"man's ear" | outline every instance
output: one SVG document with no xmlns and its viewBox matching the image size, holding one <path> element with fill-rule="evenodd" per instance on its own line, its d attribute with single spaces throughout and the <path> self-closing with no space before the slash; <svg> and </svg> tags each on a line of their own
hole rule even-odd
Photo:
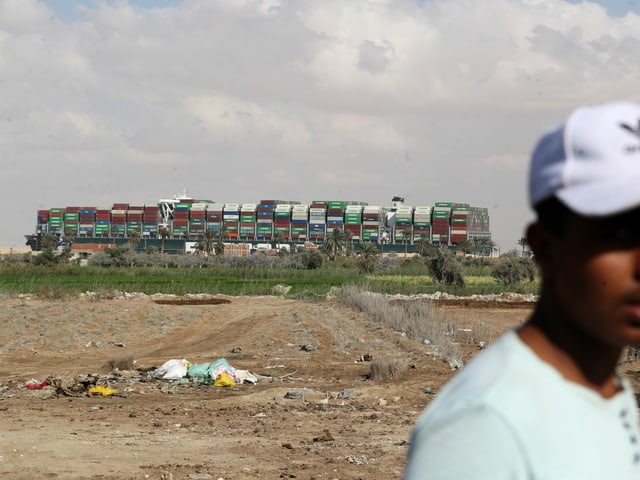
<svg viewBox="0 0 640 480">
<path fill-rule="evenodd" d="M 536 222 L 529 225 L 526 232 L 527 241 L 544 278 L 548 276 L 553 271 L 550 267 L 552 263 L 553 254 L 552 250 L 553 244 L 553 236 L 543 225 L 538 222 Z"/>
</svg>

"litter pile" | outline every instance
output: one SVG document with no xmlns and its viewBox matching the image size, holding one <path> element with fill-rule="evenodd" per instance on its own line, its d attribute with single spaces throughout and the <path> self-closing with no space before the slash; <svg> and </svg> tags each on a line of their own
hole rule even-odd
<svg viewBox="0 0 640 480">
<path fill-rule="evenodd" d="M 158 368 L 150 372 L 153 376 L 164 379 L 171 380 L 175 380 L 188 377 L 203 383 L 211 383 L 215 386 L 222 386 L 226 387 L 233 386 L 237 383 L 257 383 L 258 379 L 255 375 L 246 370 L 241 370 L 233 368 L 223 357 L 213 362 L 209 363 L 192 364 L 185 359 L 171 359 Z"/>
<path fill-rule="evenodd" d="M 211 385 L 217 387 L 232 387 L 238 384 L 247 383 L 254 384 L 258 382 L 258 376 L 246 370 L 237 369 L 231 366 L 226 359 L 220 358 L 209 363 L 192 364 L 185 359 L 172 359 L 167 361 L 160 367 L 149 370 L 120 370 L 116 369 L 106 374 L 86 374 L 72 375 L 66 374 L 49 377 L 43 381 L 32 379 L 23 384 L 13 385 L 0 385 L 0 395 L 10 397 L 20 390 L 39 391 L 37 395 L 45 398 L 57 395 L 80 397 L 87 396 L 125 396 L 132 392 L 145 393 L 140 390 L 142 383 L 151 386 L 161 380 L 167 380 L 171 383 L 179 383 L 183 387 L 186 383 L 200 385 Z M 160 390 L 167 393 L 172 393 L 170 389 L 161 386 Z"/>
</svg>

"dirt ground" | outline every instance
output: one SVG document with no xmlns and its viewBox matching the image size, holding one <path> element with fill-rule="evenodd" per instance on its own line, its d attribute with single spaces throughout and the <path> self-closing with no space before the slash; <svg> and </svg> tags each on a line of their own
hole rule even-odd
<svg viewBox="0 0 640 480">
<path fill-rule="evenodd" d="M 108 299 L 84 296 L 70 300 L 43 300 L 26 296 L 2 296 L 0 305 L 0 477 L 10 479 L 56 478 L 133 479 L 401 479 L 411 428 L 422 410 L 454 372 L 423 343 L 410 340 L 331 300 L 316 302 L 290 300 L 278 297 L 243 297 L 187 298 L 129 295 Z M 465 361 L 479 351 L 478 335 L 490 343 L 499 333 L 522 322 L 530 312 L 532 303 L 438 302 L 438 313 L 453 319 L 460 333 L 480 332 L 464 345 Z M 186 379 L 171 381 L 156 378 L 148 372 L 170 359 L 183 359 L 202 364 L 224 357 L 232 367 L 256 373 L 260 381 L 218 388 Z M 393 366 L 394 378 L 370 379 L 373 366 Z M 96 384 L 116 389 L 114 396 L 90 395 L 85 391 Z M 638 363 L 624 363 L 621 369 L 637 384 Z"/>
</svg>

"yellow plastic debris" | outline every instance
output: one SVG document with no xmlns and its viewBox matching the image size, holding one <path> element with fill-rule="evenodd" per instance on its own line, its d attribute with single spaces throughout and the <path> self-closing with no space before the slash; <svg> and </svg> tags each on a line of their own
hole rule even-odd
<svg viewBox="0 0 640 480">
<path fill-rule="evenodd" d="M 108 396 L 117 393 L 117 390 L 116 390 L 112 388 L 100 386 L 91 387 L 88 391 L 89 394 L 94 395 Z"/>
<path fill-rule="evenodd" d="M 235 382 L 232 377 L 225 373 L 221 373 L 215 381 L 214 384 L 215 387 L 231 387 L 235 386 Z"/>
</svg>

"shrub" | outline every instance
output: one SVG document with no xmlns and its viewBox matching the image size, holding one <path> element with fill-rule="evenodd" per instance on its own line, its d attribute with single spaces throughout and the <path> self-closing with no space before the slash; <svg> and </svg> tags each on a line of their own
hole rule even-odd
<svg viewBox="0 0 640 480">
<path fill-rule="evenodd" d="M 69 247 L 65 247 L 59 250 L 48 247 L 42 249 L 40 253 L 32 257 L 32 263 L 35 265 L 42 265 L 63 264 L 68 263 L 71 256 L 71 251 Z"/>
<path fill-rule="evenodd" d="M 301 269 L 305 269 L 306 267 L 303 260 L 301 255 L 296 254 L 290 255 L 291 254 L 282 255 L 280 252 L 279 257 L 279 267 L 287 269 L 295 269 L 299 270 Z"/>
<path fill-rule="evenodd" d="M 299 254 L 305 269 L 309 270 L 313 270 L 321 268 L 323 264 L 324 257 L 319 251 L 315 250 L 308 250 L 310 251 L 305 251 Z"/>
<path fill-rule="evenodd" d="M 371 273 L 375 272 L 377 259 L 372 256 L 359 256 L 356 261 L 358 271 L 362 273 Z"/>
<path fill-rule="evenodd" d="M 31 253 L 27 253 L 23 254 L 6 255 L 1 258 L 0 263 L 7 266 L 11 265 L 16 266 L 23 265 L 27 265 L 31 263 L 32 257 Z"/>
<path fill-rule="evenodd" d="M 461 266 L 454 255 L 444 247 L 433 252 L 431 256 L 427 258 L 427 265 L 431 276 L 437 281 L 449 285 L 464 286 L 464 278 Z"/>
<path fill-rule="evenodd" d="M 382 270 L 389 270 L 397 268 L 401 262 L 400 258 L 398 256 L 395 252 L 392 252 L 387 255 L 383 256 L 378 259 L 377 267 Z"/>
<path fill-rule="evenodd" d="M 496 261 L 492 269 L 491 274 L 498 282 L 506 286 L 510 286 L 525 281 L 531 282 L 535 280 L 536 270 L 536 266 L 533 260 L 529 257 L 524 257 L 513 252 L 504 255 Z"/>
<path fill-rule="evenodd" d="M 374 359 L 371 364 L 371 370 L 369 374 L 369 379 L 376 381 L 383 382 L 398 380 L 402 379 L 405 375 L 408 369 L 408 363 L 406 359 L 390 359 L 384 360 L 378 359 Z"/>
<path fill-rule="evenodd" d="M 131 249 L 123 247 L 116 247 L 114 248 L 106 248 L 103 252 L 98 252 L 89 258 L 88 263 L 92 265 L 106 266 L 125 267 L 136 266 L 135 258 L 136 254 Z"/>
</svg>

